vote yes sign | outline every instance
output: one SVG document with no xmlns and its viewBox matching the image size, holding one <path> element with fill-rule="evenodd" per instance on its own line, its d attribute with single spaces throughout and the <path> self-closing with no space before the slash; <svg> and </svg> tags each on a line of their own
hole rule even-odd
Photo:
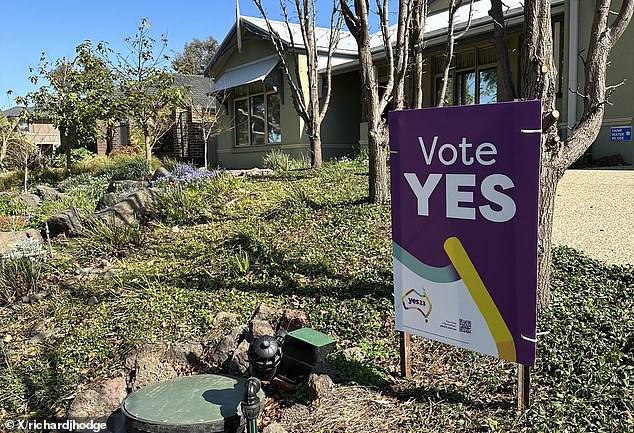
<svg viewBox="0 0 634 433">
<path fill-rule="evenodd" d="M 508 103 L 389 112 L 392 208 L 396 329 L 522 364 L 533 365 L 535 357 L 538 201 L 540 152 L 541 104 L 538 100 Z"/>
</svg>

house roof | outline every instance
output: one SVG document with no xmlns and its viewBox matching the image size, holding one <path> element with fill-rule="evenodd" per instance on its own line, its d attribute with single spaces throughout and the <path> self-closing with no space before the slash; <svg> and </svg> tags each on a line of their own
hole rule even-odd
<svg viewBox="0 0 634 433">
<path fill-rule="evenodd" d="M 293 23 L 287 26 L 287 22 L 270 20 L 271 26 L 280 36 L 284 44 L 291 46 L 293 42 L 296 48 L 305 48 L 301 32 L 301 28 L 299 24 Z M 356 42 L 350 32 L 341 29 L 340 38 L 335 51 L 336 54 L 346 54 L 357 55 L 357 50 Z M 329 46 L 329 41 L 331 29 L 322 27 L 315 27 L 315 33 L 318 51 L 327 51 Z M 268 29 L 265 19 L 261 18 L 241 16 L 241 21 L 262 31 L 268 36 Z"/>
<path fill-rule="evenodd" d="M 192 103 L 195 105 L 207 105 L 209 99 L 209 95 L 213 90 L 213 82 L 207 77 L 199 75 L 194 75 L 174 74 L 174 85 L 186 87 L 191 91 L 192 97 Z"/>
<path fill-rule="evenodd" d="M 471 21 L 470 34 L 476 34 L 486 31 L 492 19 L 488 14 L 490 7 L 490 0 L 473 0 L 463 4 L 458 10 L 454 19 L 455 28 L 459 31 L 465 27 L 469 19 L 469 12 L 471 7 Z M 429 46 L 444 43 L 444 38 L 447 32 L 448 22 L 448 10 L 444 8 L 427 15 L 425 22 L 425 39 Z M 339 43 L 335 53 L 341 57 L 333 57 L 332 62 L 333 67 L 345 68 L 358 63 L 358 52 L 355 39 L 350 32 L 342 30 Z M 291 45 L 291 36 L 296 47 L 300 48 L 304 47 L 299 24 L 292 23 L 288 26 L 286 22 L 270 20 L 271 26 L 278 33 L 285 44 Z M 241 28 L 246 29 L 264 38 L 268 38 L 269 33 L 266 21 L 262 18 L 240 16 Z M 327 58 L 324 52 L 328 47 L 330 28 L 319 27 L 315 29 L 317 40 L 318 48 L 322 53 L 319 57 L 319 70 L 325 68 Z M 504 0 L 503 12 L 506 19 L 521 20 L 525 0 Z M 204 70 L 207 75 L 215 63 L 235 43 L 236 31 L 235 22 L 211 62 Z M 384 40 L 380 31 L 370 35 L 370 43 L 371 49 L 375 55 L 383 51 Z M 391 25 L 390 30 L 390 44 L 396 44 L 396 25 Z M 562 7 L 566 0 L 551 0 L 552 6 Z M 427 0 L 429 5 L 437 0 Z"/>
<path fill-rule="evenodd" d="M 279 34 L 283 44 L 290 47 L 294 43 L 295 47 L 301 50 L 305 48 L 299 24 L 291 23 L 288 27 L 286 22 L 280 21 L 270 20 L 272 28 Z M 332 58 L 333 65 L 347 62 L 351 59 L 356 58 L 357 52 L 356 42 L 350 32 L 341 29 L 339 42 Z M 244 33 L 245 30 L 263 39 L 269 39 L 269 32 L 266 22 L 263 18 L 240 16 L 240 23 L 241 33 Z M 208 75 L 219 59 L 232 49 L 236 44 L 237 37 L 236 22 L 232 27 L 221 43 L 210 63 L 205 67 L 204 74 Z M 320 68 L 326 66 L 327 55 L 330 33 L 330 28 L 317 27 L 315 30 L 316 36 L 317 46 L 319 54 L 319 64 Z"/>
</svg>

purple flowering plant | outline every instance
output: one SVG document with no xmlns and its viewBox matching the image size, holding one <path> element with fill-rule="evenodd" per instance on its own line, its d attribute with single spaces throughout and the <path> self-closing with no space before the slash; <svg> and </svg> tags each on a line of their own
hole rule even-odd
<svg viewBox="0 0 634 433">
<path fill-rule="evenodd" d="M 151 186 L 181 185 L 182 186 L 198 186 L 216 176 L 216 172 L 205 169 L 197 169 L 187 164 L 178 164 L 169 175 L 157 179 L 151 182 Z"/>
</svg>

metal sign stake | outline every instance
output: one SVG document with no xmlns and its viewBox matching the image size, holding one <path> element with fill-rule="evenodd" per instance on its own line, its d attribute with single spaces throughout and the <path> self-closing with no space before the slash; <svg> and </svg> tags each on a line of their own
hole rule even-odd
<svg viewBox="0 0 634 433">
<path fill-rule="evenodd" d="M 522 364 L 518 364 L 518 394 L 517 407 L 519 411 L 527 409 L 530 405 L 530 367 Z"/>
</svg>

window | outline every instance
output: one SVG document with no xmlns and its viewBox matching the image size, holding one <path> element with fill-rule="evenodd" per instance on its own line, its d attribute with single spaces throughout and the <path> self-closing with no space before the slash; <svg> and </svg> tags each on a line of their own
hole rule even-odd
<svg viewBox="0 0 634 433">
<path fill-rule="evenodd" d="M 245 145 L 249 145 L 249 120 L 248 99 L 241 100 L 235 100 L 235 114 L 236 136 L 236 146 Z"/>
<path fill-rule="evenodd" d="M 257 85 L 250 85 L 248 89 L 244 88 L 235 91 L 236 96 L 241 96 L 234 100 L 235 131 L 236 146 L 247 146 L 256 145 L 277 144 L 281 143 L 280 108 L 280 98 L 277 93 L 270 91 L 266 92 L 266 84 L 259 84 Z M 253 93 L 258 90 L 260 93 Z M 255 86 L 259 85 L 259 89 Z"/>
<path fill-rule="evenodd" d="M 444 100 L 445 105 L 461 105 L 484 104 L 497 102 L 497 79 L 496 56 L 494 47 L 485 47 L 456 54 L 452 62 L 452 72 L 448 78 L 447 88 Z M 442 72 L 444 65 L 444 56 L 435 57 L 436 80 L 436 106 L 442 85 Z"/>
</svg>

